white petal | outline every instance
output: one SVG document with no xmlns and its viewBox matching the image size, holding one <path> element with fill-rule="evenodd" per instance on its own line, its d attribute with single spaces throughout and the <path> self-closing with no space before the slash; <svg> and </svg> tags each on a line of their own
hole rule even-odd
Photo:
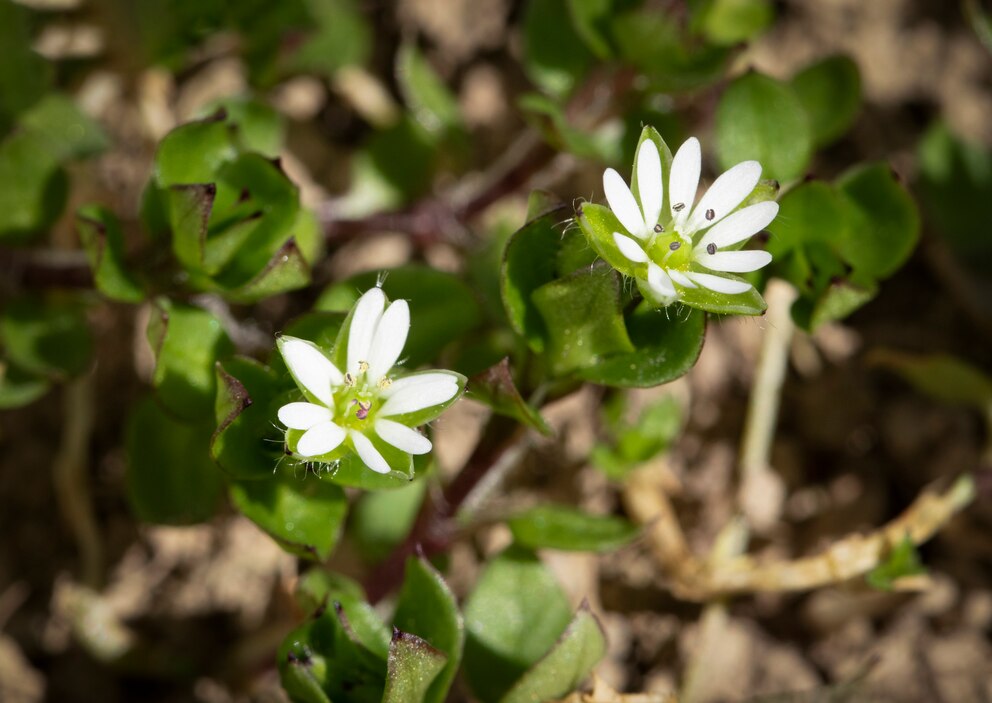
<svg viewBox="0 0 992 703">
<path fill-rule="evenodd" d="M 311 457 L 325 454 L 337 448 L 345 438 L 345 431 L 340 427 L 332 422 L 325 422 L 309 428 L 298 441 L 296 449 L 297 453 L 304 457 Z"/>
<path fill-rule="evenodd" d="M 343 381 L 342 374 L 327 357 L 309 342 L 291 337 L 281 337 L 278 346 L 281 354 L 294 378 L 309 392 L 326 405 L 333 405 L 332 386 L 339 386 Z"/>
<path fill-rule="evenodd" d="M 438 405 L 452 399 L 458 392 L 458 384 L 450 377 L 445 380 L 427 384 L 420 384 L 408 387 L 392 395 L 379 410 L 379 417 L 386 417 L 404 414 L 417 411 Z"/>
<path fill-rule="evenodd" d="M 386 388 L 381 391 L 380 397 L 387 399 L 401 391 L 415 386 L 428 385 L 439 383 L 453 383 L 457 386 L 458 381 L 456 375 L 440 371 L 418 373 L 398 379 Z"/>
<path fill-rule="evenodd" d="M 629 260 L 639 264 L 645 262 L 649 259 L 641 246 L 633 239 L 619 233 L 613 233 L 614 240 L 622 255 Z"/>
<path fill-rule="evenodd" d="M 779 204 L 770 200 L 745 207 L 722 220 L 706 232 L 697 246 L 705 249 L 706 245 L 712 243 L 721 248 L 732 245 L 745 240 L 768 226 L 777 215 L 779 210 Z"/>
<path fill-rule="evenodd" d="M 290 429 L 307 430 L 321 423 L 333 420 L 333 414 L 327 407 L 305 402 L 295 402 L 284 405 L 277 412 L 278 420 Z"/>
<path fill-rule="evenodd" d="M 645 139 L 639 147 L 636 159 L 637 169 L 638 190 L 646 229 L 653 228 L 658 222 L 661 210 L 663 197 L 662 170 L 661 163 L 657 147 L 652 139 Z"/>
<path fill-rule="evenodd" d="M 715 224 L 725 217 L 738 206 L 751 192 L 758 183 L 762 170 L 758 161 L 745 161 L 734 166 L 716 179 L 693 210 L 686 229 L 691 233 Z M 706 213 L 712 209 L 713 219 L 706 218 Z"/>
<path fill-rule="evenodd" d="M 726 272 L 741 273 L 755 271 L 767 265 L 772 259 L 771 254 L 766 251 L 758 250 L 753 250 L 717 252 L 711 255 L 704 250 L 696 256 L 696 260 L 704 266 L 712 270 Z"/>
<path fill-rule="evenodd" d="M 687 273 L 694 281 L 703 287 L 716 292 L 728 294 L 735 294 L 742 293 L 750 289 L 752 286 L 746 282 L 738 281 L 715 275 L 696 272 Z"/>
<path fill-rule="evenodd" d="M 374 334 L 385 305 L 385 296 L 380 288 L 376 287 L 367 291 L 358 301 L 355 306 L 349 331 L 347 353 L 347 370 L 357 376 L 359 363 L 368 360 Z"/>
<path fill-rule="evenodd" d="M 678 270 L 670 269 L 667 272 L 671 279 L 677 284 L 686 288 L 697 288 L 696 284 L 691 281 L 688 277 Z"/>
<path fill-rule="evenodd" d="M 374 427 L 376 432 L 382 440 L 404 452 L 417 455 L 428 453 L 432 448 L 432 444 L 429 439 L 413 429 L 394 421 L 380 418 L 375 421 Z"/>
<path fill-rule="evenodd" d="M 372 470 L 378 473 L 385 474 L 390 473 L 391 469 L 385 459 L 368 438 L 361 433 L 355 430 L 351 430 L 349 434 L 355 449 L 363 463 Z"/>
<path fill-rule="evenodd" d="M 396 362 L 402 351 L 407 338 L 410 326 L 410 317 L 408 303 L 404 300 L 397 300 L 389 305 L 379 320 L 372 342 L 367 361 L 369 365 L 368 378 L 374 382 L 387 374 Z"/>
<path fill-rule="evenodd" d="M 694 137 L 689 137 L 681 146 L 674 157 L 671 169 L 669 187 L 669 203 L 672 216 L 677 225 L 685 221 L 689 217 L 698 187 L 701 168 L 701 150 L 699 141 Z M 679 204 L 683 205 L 677 212 L 675 208 Z"/>
<path fill-rule="evenodd" d="M 647 281 L 650 288 L 658 295 L 666 298 L 673 297 L 677 294 L 671 279 L 666 272 L 657 265 L 652 262 L 648 264 Z"/>
<path fill-rule="evenodd" d="M 643 217 L 631 191 L 620 175 L 614 169 L 610 168 L 604 172 L 603 181 L 605 195 L 611 209 L 621 223 L 632 235 L 643 238 L 645 234 L 645 227 Z"/>
</svg>

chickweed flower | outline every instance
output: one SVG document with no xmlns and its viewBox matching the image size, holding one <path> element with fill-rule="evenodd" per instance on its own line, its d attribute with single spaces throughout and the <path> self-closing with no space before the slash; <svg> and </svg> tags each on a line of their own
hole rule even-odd
<svg viewBox="0 0 992 703">
<path fill-rule="evenodd" d="M 756 271 L 771 262 L 771 254 L 760 250 L 740 250 L 749 238 L 766 227 L 777 216 L 778 204 L 770 199 L 741 207 L 759 184 L 762 168 L 756 160 L 739 163 L 718 177 L 696 204 L 701 168 L 701 151 L 698 139 L 690 137 L 670 160 L 667 182 L 663 174 L 662 157 L 654 137 L 643 136 L 635 158 L 634 177 L 630 188 L 616 170 L 607 168 L 602 179 L 611 217 L 596 216 L 588 211 L 600 206 L 585 206 L 580 222 L 599 254 L 621 272 L 634 278 L 645 298 L 662 307 L 681 300 L 693 306 L 722 311 L 735 311 L 732 297 L 748 293 L 760 299 L 750 283 L 732 274 Z M 742 303 L 740 312 L 749 307 Z"/>
<path fill-rule="evenodd" d="M 435 418 L 463 392 L 466 378 L 452 371 L 432 371 L 403 374 L 395 367 L 406 342 L 410 326 L 409 308 L 406 301 L 398 300 L 389 304 L 382 290 L 378 287 L 368 290 L 355 304 L 330 356 L 313 342 L 283 335 L 278 341 L 279 351 L 304 397 L 302 401 L 288 403 L 279 409 L 278 418 L 286 427 L 286 446 L 293 455 L 308 461 L 332 463 L 348 452 L 356 454 L 364 465 L 377 473 L 411 472 L 412 455 L 429 453 L 432 448 L 432 442 L 415 428 Z"/>
</svg>

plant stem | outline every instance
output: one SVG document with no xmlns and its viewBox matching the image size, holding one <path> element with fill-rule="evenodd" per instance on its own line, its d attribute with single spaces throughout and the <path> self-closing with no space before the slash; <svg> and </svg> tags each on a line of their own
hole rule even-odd
<svg viewBox="0 0 992 703">
<path fill-rule="evenodd" d="M 365 589 L 370 602 L 376 603 L 397 587 L 402 578 L 407 558 L 418 553 L 428 556 L 441 552 L 450 547 L 456 536 L 457 530 L 452 518 L 475 487 L 516 443 L 517 437 L 525 431 L 514 420 L 494 414 L 489 420 L 482 438 L 463 468 L 437 499 L 428 492 L 413 527 L 404 542 L 398 546 L 377 566 L 366 580 Z"/>
<path fill-rule="evenodd" d="M 768 311 L 762 345 L 746 416 L 739 457 L 740 479 L 738 502 L 749 524 L 757 530 L 767 529 L 777 523 L 785 493 L 780 478 L 774 474 L 770 464 L 770 456 L 778 415 L 781 391 L 788 364 L 788 354 L 795 327 L 791 319 L 790 308 L 797 294 L 794 288 L 783 280 L 772 279 L 766 289 Z"/>
</svg>

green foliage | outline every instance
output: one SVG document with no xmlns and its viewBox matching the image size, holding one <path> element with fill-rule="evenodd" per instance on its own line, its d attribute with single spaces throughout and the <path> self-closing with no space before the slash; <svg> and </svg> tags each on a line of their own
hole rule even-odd
<svg viewBox="0 0 992 703">
<path fill-rule="evenodd" d="M 893 546 L 885 561 L 877 566 L 866 575 L 866 581 L 873 588 L 883 591 L 891 591 L 895 582 L 901 578 L 925 574 L 926 570 L 922 563 L 914 542 L 907 536 L 897 544 Z"/>
<path fill-rule="evenodd" d="M 281 128 L 267 109 L 248 103 L 232 103 L 233 113 L 219 112 L 207 119 L 180 126 L 164 137 L 156 154 L 153 181 L 146 196 L 146 225 L 155 233 L 164 226 L 170 235 L 173 253 L 195 289 L 219 292 L 236 302 L 251 302 L 308 284 L 311 266 L 322 246 L 320 229 L 313 215 L 300 207 L 298 190 L 275 161 L 245 149 L 256 148 L 269 153 L 278 150 Z"/>
<path fill-rule="evenodd" d="M 513 380 L 508 358 L 504 358 L 498 363 L 470 379 L 468 386 L 470 397 L 490 407 L 495 413 L 509 417 L 536 430 L 545 435 L 550 435 L 552 430 L 540 413 L 522 397 Z"/>
<path fill-rule="evenodd" d="M 315 615 L 320 611 L 338 604 L 348 620 L 348 625 L 358 641 L 384 661 L 387 657 L 391 637 L 389 629 L 366 599 L 365 592 L 359 584 L 344 575 L 315 566 L 304 573 L 299 579 L 296 596 L 302 610 L 309 615 Z"/>
<path fill-rule="evenodd" d="M 874 362 L 896 372 L 921 392 L 941 402 L 972 407 L 992 422 L 992 378 L 982 370 L 960 359 L 944 354 L 916 355 L 883 349 L 874 352 L 872 356 Z"/>
<path fill-rule="evenodd" d="M 428 480 L 416 480 L 395 490 L 369 493 L 361 496 L 355 504 L 350 525 L 350 534 L 358 546 L 363 558 L 372 562 L 380 560 L 405 538 L 413 525 L 428 488 Z"/>
<path fill-rule="evenodd" d="M 283 435 L 273 425 L 272 420 L 277 412 L 276 397 L 285 387 L 270 369 L 250 359 L 238 357 L 216 363 L 216 395 L 214 409 L 217 427 L 211 440 L 210 450 L 213 460 L 232 478 L 241 480 L 272 479 L 277 463 L 282 456 Z"/>
<path fill-rule="evenodd" d="M 132 409 L 127 429 L 125 442 L 128 460 L 127 491 L 132 510 L 140 521 L 156 524 L 189 524 L 203 521 L 211 517 L 218 506 L 223 489 L 223 476 L 209 457 L 210 426 L 202 423 L 188 424 L 178 421 L 165 411 L 149 396 Z"/>
<path fill-rule="evenodd" d="M 120 223 L 112 212 L 100 206 L 86 206 L 78 212 L 76 222 L 78 231 L 93 273 L 94 282 L 98 290 L 110 299 L 130 303 L 140 302 L 144 297 L 142 286 L 128 269 L 125 261 L 124 238 Z"/>
<path fill-rule="evenodd" d="M 846 133 L 854 121 L 860 109 L 861 97 L 860 75 L 856 63 L 846 56 L 839 55 L 825 58 L 808 66 L 794 76 L 791 82 L 792 87 L 808 115 L 814 144 L 819 148 L 830 144 Z"/>
<path fill-rule="evenodd" d="M 386 684 L 381 703 L 406 703 L 412 701 L 423 701 L 436 677 L 446 665 L 446 656 L 416 636 L 396 631 L 390 646 Z"/>
<path fill-rule="evenodd" d="M 48 89 L 51 81 L 51 66 L 31 49 L 30 13 L 24 6 L 5 0 L 0 3 L 0 46 L 4 47 L 3 60 L 0 64 L 0 135 L 5 135 L 13 125 L 18 115 L 38 101 Z"/>
<path fill-rule="evenodd" d="M 801 295 L 793 309 L 793 317 L 805 329 L 814 329 L 824 322 L 843 318 L 876 296 L 878 282 L 895 272 L 909 257 L 919 236 L 919 219 L 913 200 L 884 164 L 869 164 L 857 168 L 842 176 L 835 185 L 814 181 L 799 185 L 782 198 L 779 216 L 768 228 L 772 235 L 767 248 L 774 255 L 773 269 L 796 286 Z"/>
<path fill-rule="evenodd" d="M 212 314 L 204 309 L 160 298 L 149 320 L 148 339 L 156 358 L 156 364 L 152 379 L 158 399 L 168 411 L 183 419 L 196 420 L 211 416 L 214 408 L 216 383 L 214 366 L 218 359 L 233 352 L 233 347 L 220 321 Z"/>
<path fill-rule="evenodd" d="M 586 626 L 579 626 L 578 641 L 568 647 L 584 652 L 584 656 L 572 657 L 567 651 L 556 656 L 552 647 L 572 639 L 565 633 L 572 615 L 568 600 L 550 572 L 532 552 L 518 547 L 512 547 L 488 563 L 465 606 L 465 674 L 473 691 L 483 703 L 520 700 L 520 691 L 567 692 L 575 680 L 584 678 L 606 649 L 602 630 L 590 631 Z M 554 665 L 555 660 L 569 658 L 569 666 Z"/>
<path fill-rule="evenodd" d="M 992 151 L 958 138 L 944 122 L 935 122 L 928 130 L 919 144 L 918 155 L 920 170 L 919 184 L 925 210 L 939 233 L 950 246 L 962 264 L 975 273 L 987 272 L 992 266 L 992 241 L 985 229 L 985 223 L 992 221 L 992 199 L 988 195 L 992 190 Z"/>
<path fill-rule="evenodd" d="M 800 177 L 808 166 L 812 152 L 812 137 L 809 119 L 801 101 L 788 85 L 756 72 L 751 72 L 735 80 L 726 90 L 721 98 L 716 115 L 716 137 L 721 166 L 726 169 L 742 161 L 753 159 L 760 162 L 765 176 L 785 181 Z"/>
<path fill-rule="evenodd" d="M 443 138 L 454 133 L 462 133 L 464 127 L 460 110 L 457 100 L 416 45 L 412 43 L 406 43 L 401 46 L 397 55 L 396 75 L 406 103 L 417 122 L 428 132 L 439 138 Z"/>
<path fill-rule="evenodd" d="M 627 413 L 625 396 L 617 393 L 604 410 L 604 418 L 613 436 L 610 441 L 598 444 L 593 450 L 591 457 L 595 465 L 613 480 L 622 480 L 628 473 L 666 450 L 677 437 L 682 425 L 682 413 L 678 402 L 671 396 L 666 396 L 644 408 L 635 421 L 626 421 L 623 416 Z"/>
<path fill-rule="evenodd" d="M 577 30 L 567 19 L 569 8 L 566 0 L 543 0 L 527 4 L 523 20 L 523 32 L 524 68 L 532 82 L 548 94 L 556 98 L 564 98 L 574 89 L 590 66 L 593 57 L 582 41 Z"/>
<path fill-rule="evenodd" d="M 706 0 L 698 4 L 697 17 L 696 21 L 701 31 L 710 41 L 719 46 L 732 46 L 744 41 L 751 39 L 768 27 L 774 17 L 774 11 L 770 0 Z"/>
<path fill-rule="evenodd" d="M 15 368 L 30 375 L 60 380 L 81 374 L 90 366 L 93 347 L 92 337 L 86 320 L 84 307 L 77 299 L 66 297 L 54 297 L 45 298 L 26 296 L 8 300 L 0 313 L 0 339 L 3 343 L 5 360 Z"/>
<path fill-rule="evenodd" d="M 398 598 L 393 627 L 416 635 L 444 656 L 444 667 L 430 683 L 429 688 L 418 698 L 413 696 L 401 700 L 406 701 L 418 700 L 427 703 L 443 703 L 460 664 L 465 638 L 464 623 L 454 596 L 440 574 L 422 557 L 407 560 L 405 579 Z"/>
<path fill-rule="evenodd" d="M 283 548 L 292 553 L 310 559 L 327 560 L 336 545 L 347 511 L 347 498 L 340 487 L 311 475 L 297 476 L 285 471 L 267 480 L 242 481 L 231 484 L 230 491 L 231 500 L 238 510 L 273 537 Z"/>
<path fill-rule="evenodd" d="M 92 155 L 106 147 L 106 139 L 99 127 L 79 110 L 71 100 L 63 96 L 52 93 L 39 100 L 19 116 L 16 129 L 5 136 L 0 143 L 0 239 L 25 240 L 49 227 L 63 211 L 67 195 L 67 176 L 63 168 L 67 162 Z"/>
<path fill-rule="evenodd" d="M 609 551 L 627 544 L 638 534 L 639 528 L 625 519 L 609 516 L 595 516 L 570 507 L 557 505 L 544 505 L 530 509 L 511 518 L 508 523 L 516 543 L 534 549 L 545 548 L 572 551 Z"/>
</svg>

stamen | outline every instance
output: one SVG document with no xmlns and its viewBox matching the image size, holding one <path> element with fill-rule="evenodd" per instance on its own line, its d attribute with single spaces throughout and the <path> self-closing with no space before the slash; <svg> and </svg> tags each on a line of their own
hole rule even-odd
<svg viewBox="0 0 992 703">
<path fill-rule="evenodd" d="M 681 246 L 681 242 L 677 241 L 674 241 L 670 243 L 669 247 L 672 252 L 677 251 Z"/>
<path fill-rule="evenodd" d="M 705 219 L 709 221 L 712 221 L 715 217 L 715 211 L 712 209 L 708 209 L 705 213 Z"/>
<path fill-rule="evenodd" d="M 713 243 L 709 243 L 706 248 L 707 253 L 711 255 L 715 254 L 717 250 L 717 246 Z"/>
<path fill-rule="evenodd" d="M 392 385 L 392 380 L 386 376 L 383 376 L 378 382 L 378 389 L 386 389 Z"/>
<path fill-rule="evenodd" d="M 660 223 L 655 225 L 654 226 L 653 231 L 656 233 L 660 233 L 664 232 L 664 228 Z"/>
<path fill-rule="evenodd" d="M 365 373 L 369 369 L 369 365 L 367 361 L 359 361 L 358 364 L 359 370 L 361 373 Z"/>
<path fill-rule="evenodd" d="M 678 203 L 673 206 L 673 210 L 676 212 L 680 212 L 685 208 L 685 204 L 680 202 L 681 203 Z"/>
<path fill-rule="evenodd" d="M 371 408 L 371 402 L 358 402 L 358 409 L 355 415 L 357 419 L 361 420 L 365 420 L 367 417 Z"/>
<path fill-rule="evenodd" d="M 348 371 L 344 376 L 344 385 L 350 387 L 355 386 L 355 381 L 352 375 Z"/>
</svg>

